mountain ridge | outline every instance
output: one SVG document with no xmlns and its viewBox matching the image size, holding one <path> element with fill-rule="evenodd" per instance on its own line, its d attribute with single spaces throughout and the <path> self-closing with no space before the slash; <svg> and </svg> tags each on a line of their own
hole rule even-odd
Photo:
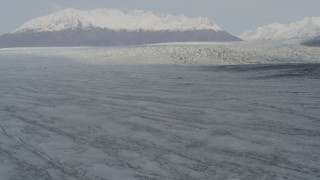
<svg viewBox="0 0 320 180">
<path fill-rule="evenodd" d="M 283 24 L 279 23 L 278 22 L 269 24 L 256 28 L 257 29 L 247 31 L 241 34 L 239 37 L 245 40 L 278 40 L 299 39 L 308 39 L 313 37 L 320 36 L 320 17 L 305 17 L 304 19 L 291 23 L 287 24 Z"/>
<path fill-rule="evenodd" d="M 125 12 L 118 10 L 110 9 L 78 10 L 69 8 L 58 12 L 32 19 L 11 32 L 0 36 L 0 48 L 17 47 L 44 47 L 83 46 L 114 46 L 137 45 L 176 42 L 218 42 L 241 41 L 241 39 L 223 30 L 211 20 L 207 18 L 188 18 L 185 16 L 178 16 L 162 14 L 156 14 L 150 11 L 136 10 Z"/>
<path fill-rule="evenodd" d="M 69 8 L 58 12 L 32 19 L 10 33 L 24 32 L 29 30 L 33 30 L 37 32 L 50 31 L 58 31 L 78 28 L 80 24 L 84 28 L 97 28 L 115 30 L 122 30 L 135 31 L 140 29 L 148 31 L 165 31 L 172 30 L 170 31 L 183 30 L 207 30 L 222 31 L 222 29 L 213 21 L 207 18 L 189 18 L 183 15 L 178 16 L 167 14 L 157 14 L 150 11 L 140 10 L 133 10 L 125 12 L 119 10 L 103 8 L 91 10 L 80 10 Z"/>
</svg>

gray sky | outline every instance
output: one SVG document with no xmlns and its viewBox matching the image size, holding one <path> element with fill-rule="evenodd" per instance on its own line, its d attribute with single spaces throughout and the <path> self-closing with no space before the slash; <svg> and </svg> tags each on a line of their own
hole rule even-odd
<svg viewBox="0 0 320 180">
<path fill-rule="evenodd" d="M 238 34 L 242 32 L 265 24 L 274 22 L 287 23 L 296 21 L 308 16 L 320 16 L 320 0 L 0 0 L 0 35 L 8 32 L 18 27 L 28 20 L 38 16 L 45 15 L 63 8 L 92 9 L 105 7 L 123 10 L 138 9 L 149 10 L 160 13 L 168 13 L 178 15 L 182 14 L 191 17 L 207 17 L 212 19 L 222 28 L 234 34 Z"/>
</svg>

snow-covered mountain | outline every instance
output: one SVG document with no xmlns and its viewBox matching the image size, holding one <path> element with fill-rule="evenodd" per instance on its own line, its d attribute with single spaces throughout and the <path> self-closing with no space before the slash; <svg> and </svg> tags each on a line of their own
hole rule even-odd
<svg viewBox="0 0 320 180">
<path fill-rule="evenodd" d="M 13 31 L 0 37 L 0 47 L 13 47 L 36 46 L 98 46 L 121 45 L 133 45 L 159 43 L 174 42 L 189 42 L 202 41 L 206 42 L 223 41 L 240 41 L 241 39 L 232 35 L 221 29 L 218 25 L 208 18 L 190 18 L 183 16 L 178 16 L 162 14 L 157 14 L 150 11 L 136 10 L 125 12 L 113 9 L 79 10 L 69 8 L 49 15 L 32 19 Z"/>
<path fill-rule="evenodd" d="M 38 32 L 49 31 L 58 31 L 70 29 L 75 29 L 80 26 L 83 28 L 97 28 L 115 30 L 127 30 L 132 31 L 141 30 L 155 31 L 168 30 L 172 31 L 179 30 L 183 31 L 186 30 L 206 30 L 223 31 L 220 27 L 211 20 L 206 18 L 188 18 L 184 16 L 177 16 L 162 14 L 156 14 L 150 11 L 136 10 L 125 12 L 119 10 L 111 9 L 84 10 L 84 11 L 69 8 L 46 16 L 33 19 L 29 21 L 17 29 L 13 31 L 13 33 L 31 30 Z"/>
<path fill-rule="evenodd" d="M 241 34 L 240 37 L 241 38 L 245 40 L 279 40 L 300 39 L 306 39 L 320 35 L 320 17 L 307 17 L 302 20 L 293 23 L 287 24 L 274 23 L 260 27 L 254 30 L 248 31 Z"/>
</svg>

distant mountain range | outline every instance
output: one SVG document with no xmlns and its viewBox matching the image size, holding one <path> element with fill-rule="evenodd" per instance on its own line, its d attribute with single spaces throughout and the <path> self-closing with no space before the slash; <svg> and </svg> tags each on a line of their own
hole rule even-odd
<svg viewBox="0 0 320 180">
<path fill-rule="evenodd" d="M 223 30 L 215 23 L 211 20 L 206 18 L 188 18 L 184 16 L 178 16 L 162 14 L 158 14 L 148 11 L 136 10 L 125 12 L 119 10 L 109 9 L 98 9 L 89 11 L 72 9 L 69 8 L 49 15 L 33 19 L 27 22 L 17 29 L 0 37 L 0 47 L 34 47 L 39 46 L 43 47 L 52 46 L 99 46 L 122 45 L 134 45 L 160 43 L 173 42 L 194 42 L 199 41 L 203 42 L 228 41 L 242 41 L 237 37 Z"/>
<path fill-rule="evenodd" d="M 312 38 L 313 37 L 320 36 L 320 17 L 307 17 L 302 20 L 293 23 L 287 24 L 274 23 L 270 24 L 257 28 L 258 29 L 248 31 L 241 34 L 240 37 L 241 38 L 245 40 L 282 40 L 299 39 L 303 40 Z"/>
</svg>

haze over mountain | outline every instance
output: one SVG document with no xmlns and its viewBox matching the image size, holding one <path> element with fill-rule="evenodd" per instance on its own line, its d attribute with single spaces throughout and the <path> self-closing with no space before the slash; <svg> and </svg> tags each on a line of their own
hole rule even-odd
<svg viewBox="0 0 320 180">
<path fill-rule="evenodd" d="M 302 20 L 288 24 L 286 24 L 274 23 L 259 27 L 257 29 L 253 30 L 247 31 L 241 34 L 240 37 L 241 38 L 245 40 L 280 40 L 299 39 L 303 39 L 301 40 L 307 39 L 318 36 L 320 36 L 320 17 L 307 17 Z"/>
<path fill-rule="evenodd" d="M 188 18 L 184 16 L 178 16 L 162 14 L 156 14 L 150 11 L 136 10 L 125 12 L 118 10 L 112 9 L 78 10 L 69 8 L 49 15 L 32 19 L 13 31 L 0 37 L 0 47 L 48 46 L 98 46 L 121 45 L 132 45 L 158 43 L 171 42 L 188 42 L 203 41 L 207 42 L 220 41 L 240 41 L 240 39 L 230 34 L 223 30 L 215 23 L 211 20 L 206 18 Z"/>
</svg>

